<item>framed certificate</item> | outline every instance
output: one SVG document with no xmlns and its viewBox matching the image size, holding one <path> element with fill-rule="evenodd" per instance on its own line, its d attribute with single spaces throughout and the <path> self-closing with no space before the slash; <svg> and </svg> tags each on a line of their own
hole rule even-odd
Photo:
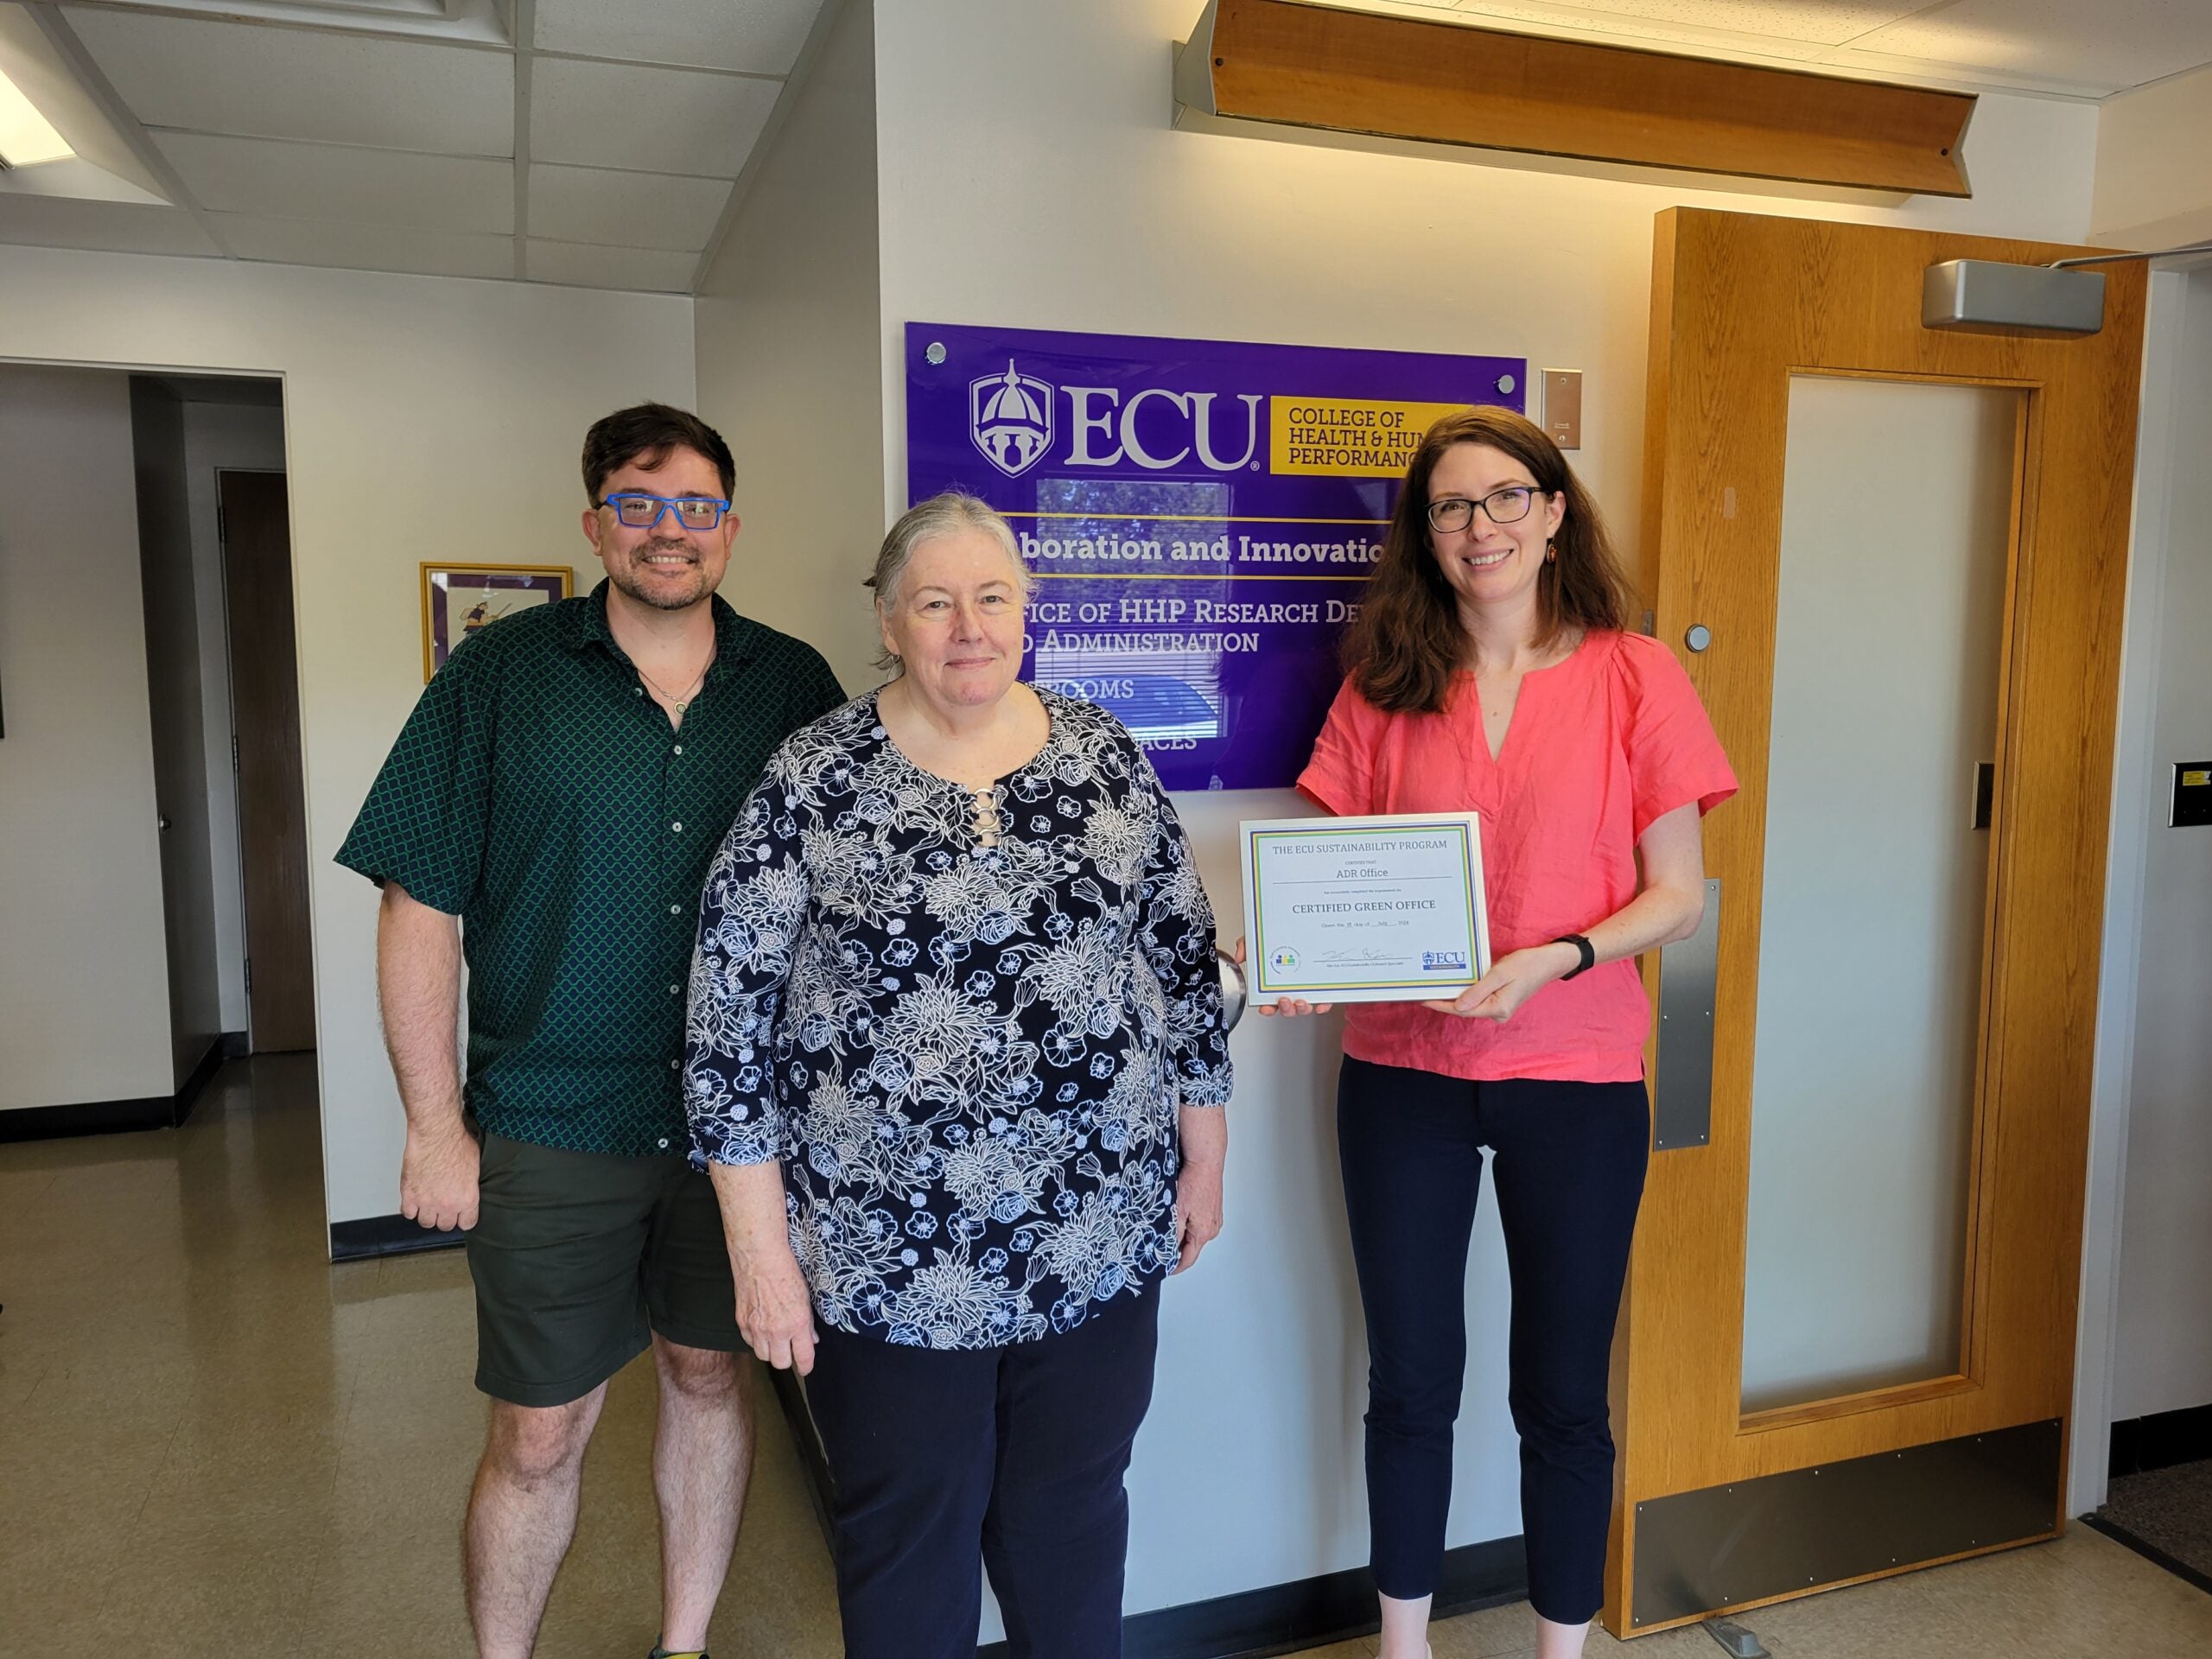
<svg viewBox="0 0 2212 1659">
<path fill-rule="evenodd" d="M 1462 813 L 1249 821 L 1240 826 L 1251 1002 L 1265 1005 L 1290 996 L 1320 1001 L 1421 1001 L 1452 995 L 1479 980 L 1491 961 L 1478 817 Z"/>
</svg>

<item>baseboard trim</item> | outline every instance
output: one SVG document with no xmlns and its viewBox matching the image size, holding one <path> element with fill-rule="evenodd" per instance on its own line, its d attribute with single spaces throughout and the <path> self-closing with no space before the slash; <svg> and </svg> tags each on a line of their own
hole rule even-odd
<svg viewBox="0 0 2212 1659">
<path fill-rule="evenodd" d="M 1123 1619 L 1123 1659 L 1265 1659 L 1371 1633 L 1379 1627 L 1375 1587 L 1370 1570 L 1363 1567 L 1137 1614 Z M 1523 1539 L 1515 1535 L 1448 1549 L 1433 1605 L 1434 1617 L 1450 1617 L 1526 1599 L 1528 1586 Z M 818 1524 L 833 1551 L 830 1474 L 798 1379 L 786 1370 L 771 1370 L 773 1390 L 800 1452 L 809 1495 Z M 978 1647 L 978 1659 L 1006 1659 L 1009 1649 L 1004 1642 Z"/>
<path fill-rule="evenodd" d="M 1124 1618 L 1122 1650 L 1126 1659 L 1266 1659 L 1374 1633 L 1379 1627 L 1375 1586 L 1369 1570 L 1362 1567 Z M 1523 1540 L 1516 1535 L 1448 1549 L 1433 1607 L 1433 1618 L 1447 1618 L 1526 1599 L 1527 1578 Z M 1006 1659 L 1009 1648 L 1001 1642 L 978 1648 L 978 1659 Z"/>
<path fill-rule="evenodd" d="M 2114 1478 L 2144 1472 L 2212 1458 L 2212 1403 L 2115 1422 L 2112 1425 L 2108 1473 Z"/>
<path fill-rule="evenodd" d="M 213 1039 L 181 1086 L 173 1095 L 0 1111 L 0 1143 L 180 1127 L 187 1121 L 202 1090 L 230 1054 L 227 1048 L 234 1033 Z"/>
<path fill-rule="evenodd" d="M 2212 1594 L 2212 1578 L 2114 1522 L 2094 1513 L 2080 1517 L 2083 1523 L 2208 1594 Z"/>
<path fill-rule="evenodd" d="M 221 1048 L 225 1059 L 248 1058 L 251 1052 L 250 1036 L 247 1032 L 226 1032 L 221 1038 Z"/>
<path fill-rule="evenodd" d="M 329 1253 L 333 1262 L 346 1262 L 461 1247 L 466 1242 L 466 1234 L 459 1230 L 430 1230 L 397 1213 L 329 1224 Z"/>
</svg>

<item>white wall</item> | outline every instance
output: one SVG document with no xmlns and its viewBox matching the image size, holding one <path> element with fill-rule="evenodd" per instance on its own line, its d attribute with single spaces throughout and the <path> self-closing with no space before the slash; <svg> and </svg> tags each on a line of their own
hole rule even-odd
<svg viewBox="0 0 2212 1659">
<path fill-rule="evenodd" d="M 218 520 L 217 474 L 219 470 L 283 471 L 285 466 L 283 415 L 280 408 L 188 401 L 182 405 L 192 556 L 199 626 L 203 733 L 206 742 L 209 854 L 213 898 L 221 1028 L 226 1033 L 247 1032 L 242 874 L 236 782 L 232 750 L 233 730 L 225 576 Z"/>
<path fill-rule="evenodd" d="M 283 377 L 288 427 L 328 1215 L 334 1221 L 394 1213 L 403 1121 L 379 1036 L 373 993 L 374 889 L 329 861 L 422 685 L 418 561 L 431 559 L 575 564 L 582 587 L 596 578 L 576 522 L 583 495 L 576 462 L 585 429 L 597 416 L 645 397 L 689 404 L 694 391 L 690 308 L 684 299 L 538 286 L 0 246 L 0 358 L 271 373 Z M 88 893 L 68 913 L 79 929 L 107 902 Z M 14 889 L 16 864 L 0 860 L 0 893 Z M 136 741 L 146 742 L 142 679 Z"/>
<path fill-rule="evenodd" d="M 1013 0 L 944 0 L 925 9 L 885 8 L 878 22 L 884 298 L 891 455 L 903 465 L 901 327 L 920 319 L 1426 351 L 1523 353 L 1535 364 L 1585 369 L 1585 448 L 1574 459 L 1630 549 L 1637 542 L 1653 217 L 1671 204 L 2077 241 L 2088 233 L 2098 113 L 2093 105 L 1987 93 L 1980 100 L 1965 147 L 1973 200 L 1913 199 L 1896 208 L 1762 194 L 1738 195 L 1482 165 L 1439 149 L 1436 159 L 1168 129 L 1170 51 L 1202 10 L 1197 0 L 1127 0 L 1109 7 L 1034 7 Z"/>
<path fill-rule="evenodd" d="M 2111 1417 L 2117 1420 L 2212 1403 L 2212 827 L 2168 828 L 2166 809 L 2173 762 L 2212 762 L 2212 656 L 2203 646 L 2204 622 L 2212 613 L 2212 473 L 2202 463 L 2212 448 L 2212 269 L 2158 279 L 2175 304 L 2165 496 L 2151 523 L 2164 537 L 2148 610 L 2144 677 L 2149 687 L 2147 779 L 2138 828 L 2143 899 L 2126 1132 Z"/>
<path fill-rule="evenodd" d="M 875 65 L 872 0 L 829 0 L 787 117 L 750 185 L 696 302 L 699 412 L 729 440 L 735 457 L 741 533 L 721 593 L 738 610 L 814 644 L 851 692 L 873 684 L 876 643 L 867 594 L 860 588 L 882 535 L 882 385 L 876 203 Z"/>
<path fill-rule="evenodd" d="M 2212 67 L 2204 67 L 2107 99 L 2099 110 L 2093 234 L 2100 243 L 2145 251 L 2212 238 L 2212 173 L 2204 158 L 2212 152 Z"/>
<path fill-rule="evenodd" d="M 168 1096 L 175 1087 L 129 391 L 124 377 L 0 365 L 0 707 L 6 729 L 0 741 L 0 1110 Z M 0 334 L 18 308 L 13 300 L 0 310 Z"/>
<path fill-rule="evenodd" d="M 1653 215 L 1675 204 L 2078 240 L 2088 232 L 2096 111 L 2089 106 L 2001 95 L 1983 98 L 1967 142 L 1974 199 L 1886 206 L 1697 191 L 1317 143 L 1170 130 L 1170 48 L 1203 10 L 1198 0 L 1040 8 L 1014 0 L 939 0 L 927 8 L 882 7 L 876 22 L 887 505 L 903 493 L 902 326 L 915 320 L 1415 350 L 1526 354 L 1533 364 L 1585 369 L 1585 448 L 1573 458 L 1632 550 L 1637 540 Z M 1227 1232 L 1190 1279 L 1170 1287 L 1158 1399 L 1131 1479 L 1135 1516 L 1128 1605 L 1135 1611 L 1338 1569 L 1365 1560 L 1358 1427 L 1365 1372 L 1332 1144 L 1334 1032 L 1253 1023 L 1239 1033 Z M 1518 1531 L 1515 1445 L 1504 1408 L 1503 1249 L 1487 1203 L 1468 1282 L 1472 1353 L 1449 1538 L 1455 1545 Z M 1296 810 L 1294 797 L 1269 791 L 1182 800 L 1226 932 L 1234 932 L 1236 818 Z"/>
</svg>

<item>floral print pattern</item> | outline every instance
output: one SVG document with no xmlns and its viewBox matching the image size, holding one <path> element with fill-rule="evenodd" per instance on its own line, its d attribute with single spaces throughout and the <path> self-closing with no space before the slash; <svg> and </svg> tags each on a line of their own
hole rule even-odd
<svg viewBox="0 0 2212 1659">
<path fill-rule="evenodd" d="M 1039 689 L 1052 725 L 1043 750 L 992 790 L 1001 835 L 983 845 L 970 792 L 914 766 L 891 742 L 867 696 L 800 729 L 779 748 L 717 854 L 707 879 L 690 986 L 683 1085 L 696 1165 L 783 1160 L 791 1243 L 823 1322 L 893 1342 L 946 1349 L 1001 1346 L 1072 1329 L 1115 1295 L 1135 1295 L 1176 1263 L 1177 1107 L 1223 1105 L 1231 1088 L 1210 908 L 1173 809 L 1135 741 L 1104 710 Z"/>
</svg>

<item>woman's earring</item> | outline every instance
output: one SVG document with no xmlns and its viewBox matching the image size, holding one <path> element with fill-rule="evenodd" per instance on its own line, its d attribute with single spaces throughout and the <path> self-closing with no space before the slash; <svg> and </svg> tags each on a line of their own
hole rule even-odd
<svg viewBox="0 0 2212 1659">
<path fill-rule="evenodd" d="M 1556 545 L 1555 542 L 1548 541 L 1546 558 L 1546 563 L 1554 563 L 1556 559 Z"/>
</svg>

